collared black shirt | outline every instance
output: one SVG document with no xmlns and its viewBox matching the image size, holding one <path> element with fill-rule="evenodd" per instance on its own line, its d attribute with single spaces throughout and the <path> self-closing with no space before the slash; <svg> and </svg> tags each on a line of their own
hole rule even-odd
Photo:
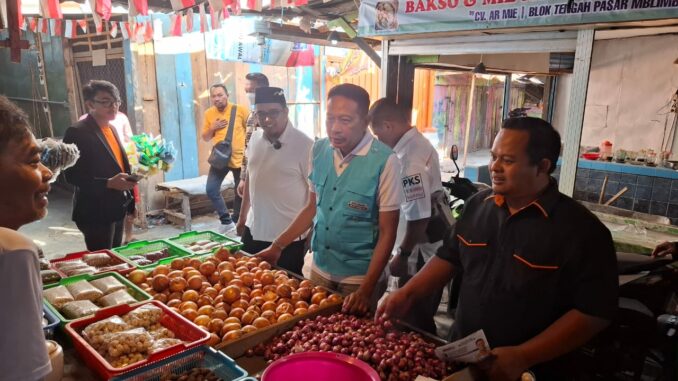
<svg viewBox="0 0 678 381">
<path fill-rule="evenodd" d="M 545 192 L 534 202 L 512 215 L 501 196 L 493 194 L 491 190 L 480 192 L 468 200 L 462 216 L 437 255 L 451 262 L 463 275 L 455 323 L 453 328 L 455 340 L 483 328 L 491 347 L 518 345 L 539 334 L 572 308 L 585 314 L 612 320 L 616 311 L 618 286 L 616 255 L 610 232 L 593 214 L 580 204 L 558 191 L 556 183 L 553 179 Z"/>
</svg>

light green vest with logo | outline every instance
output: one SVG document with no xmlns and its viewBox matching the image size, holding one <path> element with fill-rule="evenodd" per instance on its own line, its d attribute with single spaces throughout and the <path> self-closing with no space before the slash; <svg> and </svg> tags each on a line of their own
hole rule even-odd
<svg viewBox="0 0 678 381">
<path fill-rule="evenodd" d="M 373 140 L 366 156 L 354 156 L 341 176 L 337 176 L 333 161 L 333 150 L 327 138 L 315 142 L 313 149 L 313 170 L 309 177 L 315 188 L 316 198 L 316 215 L 314 221 L 314 232 L 312 243 L 315 265 L 322 271 L 337 276 L 366 275 L 378 238 L 378 228 L 379 206 L 378 202 L 379 180 L 392 150 L 378 140 Z"/>
</svg>

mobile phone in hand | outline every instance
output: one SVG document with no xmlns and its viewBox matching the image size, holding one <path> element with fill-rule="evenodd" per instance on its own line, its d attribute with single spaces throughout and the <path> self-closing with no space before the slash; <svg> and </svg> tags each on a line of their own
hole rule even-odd
<svg viewBox="0 0 678 381">
<path fill-rule="evenodd" d="M 127 177 L 127 180 L 133 182 L 139 182 L 143 177 L 143 176 L 136 174 L 132 174 Z"/>
</svg>

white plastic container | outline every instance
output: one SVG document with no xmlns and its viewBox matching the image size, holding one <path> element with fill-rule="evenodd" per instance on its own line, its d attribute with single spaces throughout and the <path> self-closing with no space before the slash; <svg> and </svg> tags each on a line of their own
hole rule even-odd
<svg viewBox="0 0 678 381">
<path fill-rule="evenodd" d="M 47 340 L 46 342 L 48 353 L 50 360 L 52 368 L 52 372 L 45 377 L 43 381 L 59 381 L 63 378 L 64 366 L 64 356 L 62 347 L 56 342 L 52 340 Z"/>
</svg>

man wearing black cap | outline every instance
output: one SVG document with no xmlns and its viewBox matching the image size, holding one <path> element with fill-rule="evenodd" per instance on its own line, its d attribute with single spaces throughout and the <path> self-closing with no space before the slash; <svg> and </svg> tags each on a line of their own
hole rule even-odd
<svg viewBox="0 0 678 381">
<path fill-rule="evenodd" d="M 244 244 L 244 252 L 256 253 L 270 246 L 275 239 L 293 220 L 298 213 L 307 203 L 309 196 L 307 179 L 309 174 L 309 158 L 313 143 L 312 139 L 294 127 L 289 120 L 285 97 L 282 89 L 273 87 L 259 87 L 255 92 L 256 115 L 260 128 L 253 132 L 246 153 L 248 163 L 242 207 L 236 229 Z M 277 264 L 281 267 L 301 275 L 304 259 L 306 234 L 302 234 L 284 249 Z"/>
</svg>

